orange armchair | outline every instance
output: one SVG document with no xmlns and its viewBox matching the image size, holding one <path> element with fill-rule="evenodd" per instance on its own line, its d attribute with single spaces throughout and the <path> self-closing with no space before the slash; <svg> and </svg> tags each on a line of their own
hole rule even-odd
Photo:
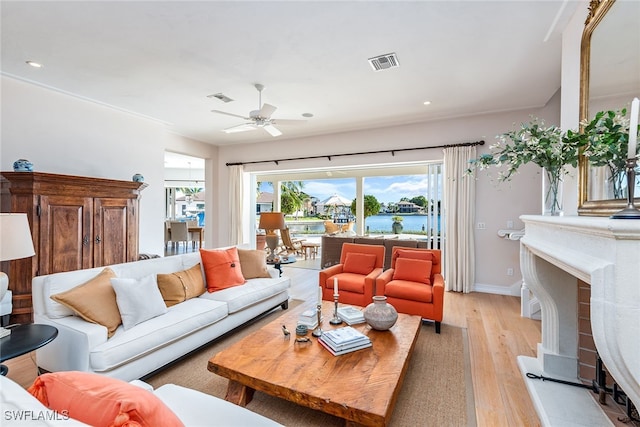
<svg viewBox="0 0 640 427">
<path fill-rule="evenodd" d="M 414 315 L 420 315 L 423 319 L 434 320 L 436 333 L 440 333 L 441 322 L 443 317 L 444 279 L 441 273 L 441 251 L 437 250 L 397 247 L 392 248 L 391 268 L 385 271 L 376 280 L 376 294 L 387 296 L 387 302 L 395 307 L 398 312 Z"/>
<path fill-rule="evenodd" d="M 383 272 L 385 249 L 383 245 L 376 245 L 344 243 L 341 252 L 340 263 L 319 271 L 319 282 L 322 289 L 322 298 L 329 301 L 333 301 L 334 285 L 334 278 L 338 278 L 339 298 L 341 303 L 355 305 L 364 307 L 371 303 L 375 290 L 375 280 Z"/>
</svg>

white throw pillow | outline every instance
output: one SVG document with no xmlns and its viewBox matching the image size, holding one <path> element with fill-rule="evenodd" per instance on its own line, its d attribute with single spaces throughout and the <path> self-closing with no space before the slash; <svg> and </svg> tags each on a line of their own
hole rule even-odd
<svg viewBox="0 0 640 427">
<path fill-rule="evenodd" d="M 116 300 L 121 317 L 124 329 L 127 330 L 138 324 L 167 312 L 167 308 L 156 282 L 156 275 L 154 274 L 139 279 L 125 278 L 112 278 L 111 283 L 116 294 Z"/>
</svg>

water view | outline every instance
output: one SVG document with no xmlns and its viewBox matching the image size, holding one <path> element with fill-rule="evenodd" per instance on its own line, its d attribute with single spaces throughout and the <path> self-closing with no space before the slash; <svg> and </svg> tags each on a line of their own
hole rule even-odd
<svg viewBox="0 0 640 427">
<path fill-rule="evenodd" d="M 440 231 L 440 217 L 437 217 L 437 225 L 433 224 L 434 219 L 425 215 L 398 215 L 403 217 L 402 226 L 403 224 L 403 233 L 421 233 L 431 228 Z M 376 215 L 365 218 L 365 229 L 368 228 L 368 233 L 392 233 L 392 217 L 398 214 L 387 214 L 383 215 Z M 298 224 L 288 222 L 288 225 L 292 232 L 299 233 L 324 234 L 324 226 L 322 221 L 312 222 L 307 221 Z M 426 224 L 430 221 L 429 225 Z"/>
</svg>

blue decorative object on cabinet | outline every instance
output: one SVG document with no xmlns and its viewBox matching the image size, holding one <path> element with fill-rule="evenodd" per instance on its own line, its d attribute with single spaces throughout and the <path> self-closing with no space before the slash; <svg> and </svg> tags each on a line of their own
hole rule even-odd
<svg viewBox="0 0 640 427">
<path fill-rule="evenodd" d="M 26 159 L 17 159 L 13 164 L 13 168 L 15 172 L 32 172 L 33 170 L 33 163 Z"/>
<path fill-rule="evenodd" d="M 133 175 L 132 180 L 135 182 L 144 182 L 144 176 L 141 174 L 137 173 Z"/>
</svg>

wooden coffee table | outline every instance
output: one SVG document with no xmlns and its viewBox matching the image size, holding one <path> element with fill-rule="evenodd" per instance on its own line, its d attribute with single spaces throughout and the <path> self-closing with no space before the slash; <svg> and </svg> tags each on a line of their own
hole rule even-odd
<svg viewBox="0 0 640 427">
<path fill-rule="evenodd" d="M 365 324 L 353 326 L 369 336 L 373 347 L 334 357 L 309 333 L 310 342 L 302 343 L 296 341 L 295 328 L 299 313 L 310 307 L 306 304 L 292 310 L 230 347 L 216 354 L 208 361 L 208 370 L 229 379 L 226 400 L 244 406 L 251 400 L 255 390 L 343 418 L 351 425 L 385 426 L 389 422 L 421 325 L 421 317 L 400 314 L 397 323 L 388 331 L 375 331 Z M 322 329 L 326 330 L 347 325 L 330 326 L 328 319 L 332 317 L 333 303 L 324 301 Z M 286 340 L 282 331 L 283 323 L 291 332 L 290 338 Z"/>
</svg>

